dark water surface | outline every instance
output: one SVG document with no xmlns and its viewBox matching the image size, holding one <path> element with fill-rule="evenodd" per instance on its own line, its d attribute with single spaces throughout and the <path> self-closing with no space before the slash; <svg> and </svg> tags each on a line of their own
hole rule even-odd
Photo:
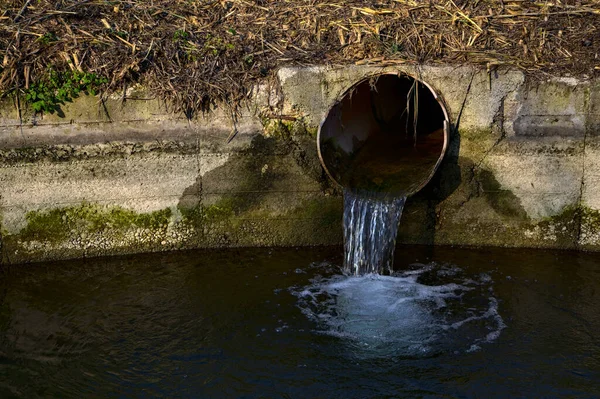
<svg viewBox="0 0 600 399">
<path fill-rule="evenodd" d="M 600 398 L 600 254 L 500 249 L 470 249 L 398 247 L 394 269 L 401 271 L 393 277 L 345 277 L 338 275 L 342 260 L 342 248 L 316 249 L 202 251 L 19 266 L 4 269 L 0 277 L 0 398 L 127 398 L 131 397 L 202 398 L 460 398 L 555 397 Z"/>
</svg>

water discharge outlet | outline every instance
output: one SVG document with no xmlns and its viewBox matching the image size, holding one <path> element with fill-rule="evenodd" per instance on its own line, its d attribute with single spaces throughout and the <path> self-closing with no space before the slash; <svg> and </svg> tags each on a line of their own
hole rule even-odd
<svg viewBox="0 0 600 399">
<path fill-rule="evenodd" d="M 344 188 L 344 211 L 345 273 L 356 275 L 391 272 L 398 225 L 406 198 L 422 189 L 433 176 L 442 160 L 448 144 L 449 120 L 445 108 L 432 89 L 426 84 L 405 74 L 383 74 L 364 79 L 349 89 L 329 111 L 320 126 L 317 141 L 321 163 L 330 177 Z"/>
</svg>

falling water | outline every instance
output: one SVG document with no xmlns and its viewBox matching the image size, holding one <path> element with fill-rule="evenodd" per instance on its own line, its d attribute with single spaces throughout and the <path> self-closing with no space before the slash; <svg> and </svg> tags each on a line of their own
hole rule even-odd
<svg viewBox="0 0 600 399">
<path fill-rule="evenodd" d="M 344 192 L 344 212 L 343 219 L 345 250 L 344 273 L 350 275 L 362 275 L 372 273 L 380 274 L 391 273 L 393 264 L 393 258 L 398 228 L 406 197 L 393 197 L 372 193 L 357 192 L 347 189 Z"/>
</svg>

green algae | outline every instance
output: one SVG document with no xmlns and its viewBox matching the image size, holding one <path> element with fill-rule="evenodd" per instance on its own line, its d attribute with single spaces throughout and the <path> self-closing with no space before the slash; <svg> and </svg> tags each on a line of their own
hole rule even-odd
<svg viewBox="0 0 600 399">
<path fill-rule="evenodd" d="M 199 205 L 193 208 L 185 209 L 180 209 L 183 216 L 182 222 L 200 232 L 201 236 L 200 241 L 202 246 L 252 246 L 336 244 L 341 241 L 341 221 L 342 215 L 341 198 L 330 196 L 306 199 L 299 206 L 281 213 L 275 212 L 262 208 L 262 202 L 251 208 L 239 208 L 239 199 L 234 196 L 223 198 L 211 205 Z"/>
<path fill-rule="evenodd" d="M 340 227 L 341 225 L 343 211 L 341 198 L 333 196 L 329 196 L 324 198 L 314 199 L 306 201 L 302 206 L 297 208 L 290 212 L 290 216 L 295 216 L 299 218 L 315 219 L 319 220 L 324 227 Z"/>
<path fill-rule="evenodd" d="M 265 136 L 270 138 L 281 139 L 289 139 L 291 135 L 292 130 L 294 126 L 294 122 L 278 119 L 274 119 L 262 118 L 261 120 L 263 127 Z"/>
<path fill-rule="evenodd" d="M 192 207 L 180 207 L 178 208 L 183 217 L 182 221 L 187 224 L 196 228 L 201 227 L 207 223 L 214 222 L 219 222 L 226 221 L 235 216 L 235 202 L 230 198 L 224 198 L 209 206 L 199 205 Z"/>
<path fill-rule="evenodd" d="M 83 203 L 77 206 L 59 208 L 43 211 L 31 211 L 26 214 L 27 226 L 17 233 L 21 240 L 28 241 L 46 241 L 58 243 L 66 239 L 73 234 L 92 233 L 113 230 L 121 230 L 133 227 L 137 227 L 149 229 L 157 229 L 166 227 L 173 213 L 170 208 L 147 213 L 137 213 L 131 210 L 116 206 L 105 207 L 100 205 Z"/>
<path fill-rule="evenodd" d="M 288 211 L 278 216 L 274 216 L 271 211 L 263 209 L 241 209 L 239 206 L 244 199 L 236 196 L 229 196 L 221 199 L 211 205 L 201 205 L 191 208 L 180 208 L 180 211 L 183 216 L 183 222 L 198 227 L 206 224 L 227 222 L 235 224 L 235 220 L 246 219 L 252 219 L 254 220 L 280 218 L 289 219 L 314 219 L 322 221 L 324 225 L 331 225 L 341 221 L 342 211 L 340 198 L 331 196 L 309 199 L 305 201 L 299 206 Z"/>
<path fill-rule="evenodd" d="M 305 126 L 306 130 L 306 133 L 311 136 L 311 137 L 316 138 L 318 134 L 318 127 L 309 126 Z"/>
<path fill-rule="evenodd" d="M 262 115 L 261 119 L 264 135 L 267 137 L 286 140 L 292 137 L 298 137 L 307 136 L 315 139 L 319 128 L 308 125 L 304 118 L 299 118 L 294 120 L 290 120 L 275 118 L 269 118 Z"/>
</svg>

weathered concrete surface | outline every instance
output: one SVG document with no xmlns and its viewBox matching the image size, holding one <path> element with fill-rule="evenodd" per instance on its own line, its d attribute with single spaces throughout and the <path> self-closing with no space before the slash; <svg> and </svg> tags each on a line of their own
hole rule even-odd
<svg viewBox="0 0 600 399">
<path fill-rule="evenodd" d="M 517 93 L 516 105 L 507 128 L 508 135 L 549 137 L 558 136 L 570 136 L 583 137 L 586 133 L 586 124 L 587 104 L 589 96 L 589 83 L 578 81 L 574 79 L 553 79 L 545 84 L 533 85 L 524 88 Z"/>
<path fill-rule="evenodd" d="M 487 71 L 470 67 L 391 65 L 335 67 L 281 68 L 278 84 L 258 86 L 252 104 L 233 120 L 226 106 L 190 121 L 172 113 L 157 99 L 150 99 L 139 87 L 128 92 L 126 98 L 82 97 L 62 108 L 62 115 L 35 115 L 6 99 L 0 104 L 0 209 L 3 261 L 9 263 L 197 247 L 337 244 L 341 242 L 341 198 L 320 167 L 316 151 L 316 129 L 330 106 L 359 80 L 381 73 L 408 73 L 428 83 L 445 103 L 453 128 L 447 156 L 431 183 L 407 203 L 400 230 L 399 242 L 412 243 L 600 249 L 600 83 L 560 78 L 537 82 L 514 70 Z"/>
<path fill-rule="evenodd" d="M 341 211 L 341 198 L 333 196 L 316 157 L 314 138 L 301 123 L 262 120 L 254 109 L 249 109 L 235 121 L 219 110 L 189 122 L 169 113 L 157 102 L 150 103 L 147 110 L 126 105 L 120 110 L 113 104 L 112 119 L 90 120 L 92 103 L 97 105 L 98 99 L 83 98 L 62 109 L 66 118 L 72 122 L 65 124 L 55 116 L 38 117 L 34 125 L 11 120 L 11 107 L 4 108 L 0 138 L 0 207 L 3 261 L 13 263 L 64 258 L 217 246 L 255 246 L 336 244 L 342 239 L 338 228 Z M 133 121 L 126 119 L 129 114 L 140 119 Z M 79 114 L 85 119 L 81 122 L 76 119 Z"/>
</svg>

